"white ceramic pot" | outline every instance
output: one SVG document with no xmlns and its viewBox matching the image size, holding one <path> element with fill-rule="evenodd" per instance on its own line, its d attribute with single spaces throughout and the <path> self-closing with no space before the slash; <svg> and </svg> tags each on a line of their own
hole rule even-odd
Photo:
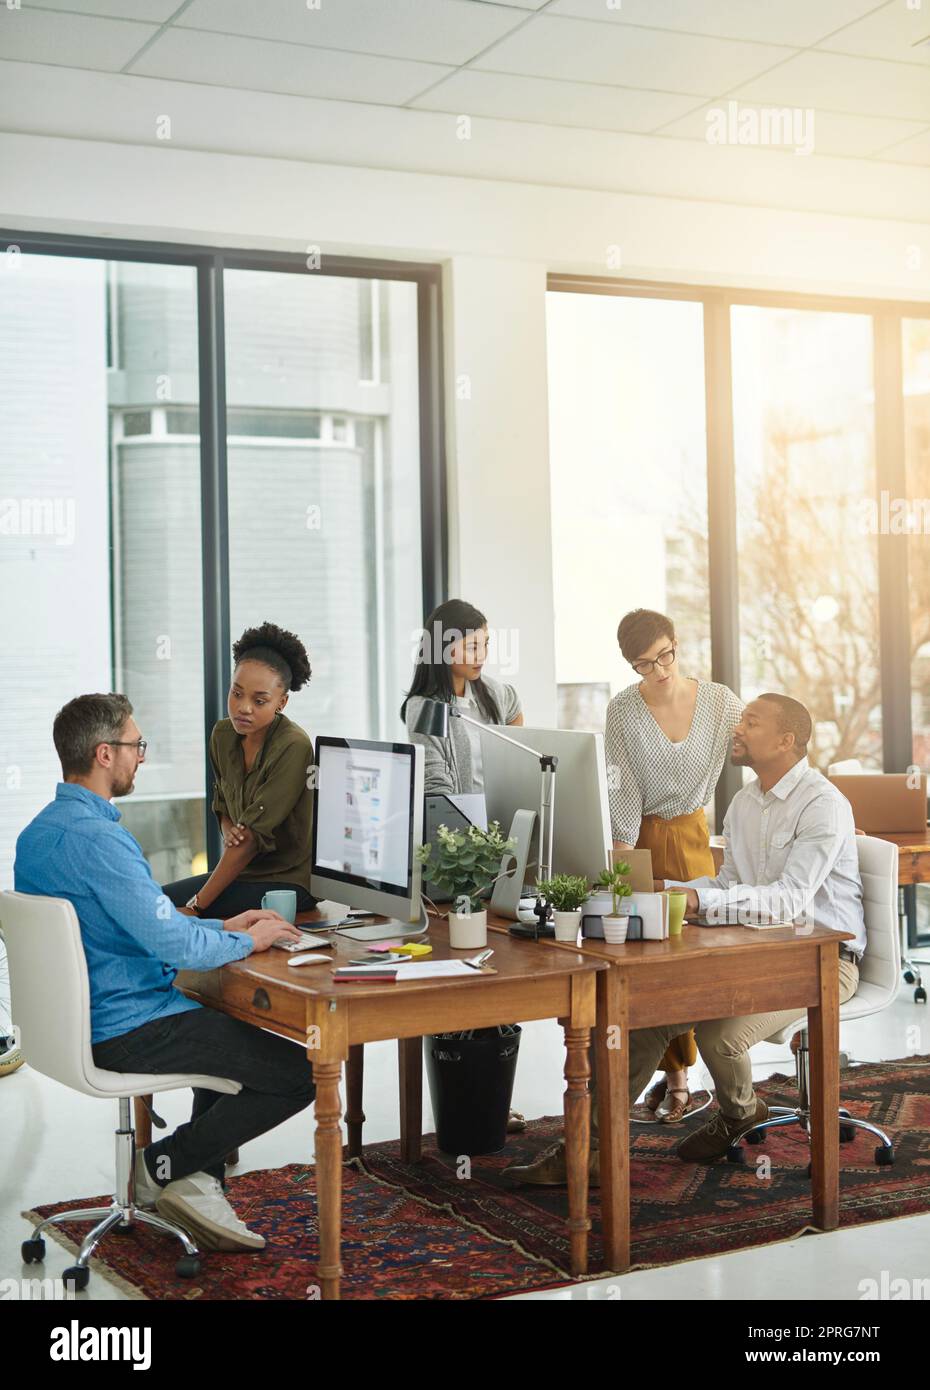
<svg viewBox="0 0 930 1390">
<path fill-rule="evenodd" d="M 629 914 L 620 916 L 605 915 L 602 919 L 605 941 L 609 944 L 622 944 L 626 942 L 629 923 Z"/>
<path fill-rule="evenodd" d="M 553 919 L 556 941 L 577 944 L 578 934 L 581 924 L 581 908 L 569 911 L 563 911 L 553 910 Z"/>
<path fill-rule="evenodd" d="M 448 917 L 450 946 L 454 949 L 463 950 L 473 950 L 487 945 L 487 910 L 475 913 L 465 914 L 450 912 Z"/>
</svg>

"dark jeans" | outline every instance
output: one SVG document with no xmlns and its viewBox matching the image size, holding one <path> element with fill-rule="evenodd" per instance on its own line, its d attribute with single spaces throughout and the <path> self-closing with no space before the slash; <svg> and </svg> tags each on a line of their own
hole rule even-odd
<svg viewBox="0 0 930 1390">
<path fill-rule="evenodd" d="M 225 920 L 250 909 L 260 909 L 262 897 L 267 893 L 279 890 L 294 890 L 297 895 L 297 912 L 312 911 L 316 906 L 316 900 L 304 888 L 292 883 L 238 879 L 228 886 L 204 911 L 205 916 Z M 204 874 L 163 886 L 162 892 L 178 907 L 184 906 L 206 883 L 209 875 Z"/>
<path fill-rule="evenodd" d="M 310 1104 L 315 1095 L 311 1064 L 301 1046 L 204 1006 L 152 1021 L 118 1037 L 92 1045 L 94 1061 L 105 1070 L 148 1073 L 198 1073 L 240 1081 L 242 1091 L 232 1095 L 194 1087 L 191 1120 L 145 1149 L 146 1165 L 159 1186 L 197 1171 L 205 1171 L 223 1181 L 225 1156 L 240 1145 L 268 1131 Z"/>
</svg>

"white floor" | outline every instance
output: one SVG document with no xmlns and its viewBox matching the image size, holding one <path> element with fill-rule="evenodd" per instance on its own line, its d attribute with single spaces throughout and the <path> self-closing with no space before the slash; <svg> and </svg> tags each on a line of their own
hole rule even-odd
<svg viewBox="0 0 930 1390">
<path fill-rule="evenodd" d="M 930 1214 L 647 1271 L 523 1297 L 569 1300 L 610 1299 L 760 1299 L 764 1300 L 859 1299 L 863 1279 L 925 1279 L 930 1273 Z M 113 1132 L 116 1122 L 116 1105 L 88 1098 L 45 1079 L 26 1066 L 0 1081 L 0 1132 L 3 1136 L 3 1160 L 0 1166 L 0 1291 L 3 1280 L 59 1276 L 72 1259 L 50 1239 L 44 1266 L 23 1266 L 18 1247 L 29 1229 L 19 1214 L 22 1210 L 76 1195 L 110 1191 L 113 1179 Z M 913 1004 L 912 989 L 903 985 L 896 1003 L 880 1015 L 843 1027 L 842 1042 L 853 1061 L 876 1060 L 930 1052 L 930 1016 L 927 1006 Z M 524 1027 L 513 1105 L 530 1117 L 559 1113 L 561 1106 L 562 1034 L 556 1023 L 533 1023 Z M 394 1138 L 397 1134 L 397 1045 L 377 1044 L 366 1046 L 365 1141 Z M 307 1112 L 243 1148 L 240 1171 L 279 1166 L 299 1159 L 312 1148 L 313 1112 Z M 762 1045 L 753 1051 L 754 1071 L 759 1079 L 776 1070 L 793 1070 L 787 1049 Z M 159 1096 L 157 1107 L 172 1127 L 189 1115 L 189 1092 Z M 77 1299 L 118 1299 L 124 1296 L 94 1272 L 88 1291 Z M 432 1128 L 427 1089 L 424 1084 L 424 1127 Z"/>
</svg>

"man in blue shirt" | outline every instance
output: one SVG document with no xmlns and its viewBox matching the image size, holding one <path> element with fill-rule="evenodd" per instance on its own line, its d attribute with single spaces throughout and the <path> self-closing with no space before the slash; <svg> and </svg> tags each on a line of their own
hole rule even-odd
<svg viewBox="0 0 930 1390">
<path fill-rule="evenodd" d="M 121 825 L 111 798 L 130 794 L 146 748 L 125 695 L 96 693 L 71 700 L 57 715 L 52 732 L 64 775 L 53 800 L 18 837 L 14 873 L 16 891 L 68 899 L 77 912 L 89 975 L 92 1049 L 96 1065 L 113 1071 L 210 1074 L 241 1082 L 238 1095 L 195 1089 L 191 1121 L 136 1154 L 135 1199 L 140 1206 L 152 1206 L 190 1230 L 202 1247 L 232 1250 L 260 1250 L 266 1242 L 237 1218 L 222 1190 L 225 1155 L 309 1105 L 315 1095 L 311 1066 L 303 1050 L 286 1040 L 190 1001 L 173 986 L 178 969 L 209 970 L 267 948 L 283 937 L 299 940 L 299 933 L 275 913 L 252 909 L 226 921 L 199 919 L 176 909 L 153 879 L 138 842 Z"/>
</svg>

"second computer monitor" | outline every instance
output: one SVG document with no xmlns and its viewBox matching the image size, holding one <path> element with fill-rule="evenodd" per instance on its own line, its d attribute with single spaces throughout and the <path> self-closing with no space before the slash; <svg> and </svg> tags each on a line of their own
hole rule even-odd
<svg viewBox="0 0 930 1390">
<path fill-rule="evenodd" d="M 578 731 L 515 727 L 506 729 L 507 733 L 540 753 L 555 754 L 557 761 L 552 871 L 594 879 L 610 864 L 611 834 L 603 735 Z M 531 754 L 483 731 L 481 737 L 484 784 L 488 821 L 498 820 L 505 835 L 508 831 L 515 811 L 522 808 L 539 813 L 541 778 L 539 762 Z M 527 879 L 535 881 L 539 873 L 538 824 L 531 853 L 532 867 L 527 870 Z"/>
</svg>

